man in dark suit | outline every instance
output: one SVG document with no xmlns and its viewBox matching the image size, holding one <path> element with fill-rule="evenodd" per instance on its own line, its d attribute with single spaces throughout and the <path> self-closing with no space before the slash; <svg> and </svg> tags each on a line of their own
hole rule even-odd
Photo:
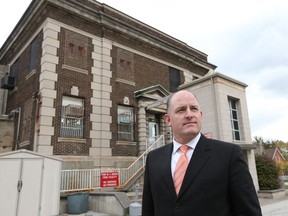
<svg viewBox="0 0 288 216">
<path fill-rule="evenodd" d="M 202 121 L 202 113 L 197 100 L 191 92 L 187 91 L 180 91 L 171 95 L 167 103 L 167 113 L 164 117 L 165 122 L 172 127 L 173 135 L 173 142 L 150 152 L 147 156 L 145 170 L 142 211 L 142 216 L 251 216 L 260 216 L 262 215 L 256 191 L 250 174 L 247 165 L 244 161 L 241 148 L 237 145 L 207 138 L 200 133 Z M 183 153 L 178 149 L 184 145 L 188 146 L 188 150 L 184 157 L 188 164 L 184 172 L 184 179 L 180 187 L 179 193 L 176 193 L 173 180 L 177 162 Z"/>
</svg>

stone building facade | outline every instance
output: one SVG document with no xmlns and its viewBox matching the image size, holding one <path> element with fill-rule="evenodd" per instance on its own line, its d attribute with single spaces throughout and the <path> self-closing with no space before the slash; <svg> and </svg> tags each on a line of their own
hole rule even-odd
<svg viewBox="0 0 288 216">
<path fill-rule="evenodd" d="M 170 129 L 164 123 L 162 119 L 166 109 L 165 104 L 167 96 L 185 85 L 189 86 L 198 80 L 211 74 L 215 73 L 216 66 L 210 63 L 206 54 L 186 44 L 107 5 L 91 0 L 71 1 L 33 0 L 20 20 L 0 50 L 0 65 L 8 69 L 7 73 L 1 68 L 3 75 L 1 86 L 3 94 L 2 101 L 2 114 L 10 117 L 13 113 L 14 130 L 12 150 L 23 148 L 48 155 L 93 157 L 104 158 L 109 158 L 125 156 L 136 157 L 147 148 L 148 144 L 164 133 L 167 143 L 172 137 Z M 204 89 L 203 93 L 216 100 L 215 94 Z M 215 121 L 206 123 L 213 126 L 221 125 L 221 121 Z M 222 128 L 217 129 L 216 138 L 223 138 L 218 133 Z M 243 119 L 247 120 L 248 113 L 243 113 Z M 232 130 L 230 125 L 224 133 L 228 133 Z M 243 125 L 243 130 L 250 130 Z M 213 131 L 208 127 L 207 131 Z"/>
</svg>

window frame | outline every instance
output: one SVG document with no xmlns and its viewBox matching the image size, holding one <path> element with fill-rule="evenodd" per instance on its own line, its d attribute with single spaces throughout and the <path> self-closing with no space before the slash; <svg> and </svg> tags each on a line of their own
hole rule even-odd
<svg viewBox="0 0 288 216">
<path fill-rule="evenodd" d="M 84 99 L 80 98 L 73 97 L 67 96 L 63 96 L 62 99 L 61 113 L 60 124 L 60 137 L 71 138 L 81 139 L 84 138 Z"/>
<path fill-rule="evenodd" d="M 181 83 L 181 79 L 180 70 L 177 69 L 172 67 L 169 67 L 169 82 L 170 88 L 169 86 L 170 92 L 176 92 Z"/>
<path fill-rule="evenodd" d="M 240 141 L 241 139 L 240 121 L 239 117 L 239 113 L 238 109 L 239 99 L 237 99 L 229 97 L 228 100 L 229 111 L 232 134 L 232 137 L 233 141 Z"/>
<path fill-rule="evenodd" d="M 15 87 L 18 86 L 19 79 L 20 67 L 20 59 L 18 58 L 12 65 L 10 70 L 10 74 L 13 78 L 14 76 L 14 85 Z"/>
<path fill-rule="evenodd" d="M 37 56 L 38 42 L 36 37 L 31 43 L 30 46 L 30 50 L 29 65 L 29 73 L 34 70 L 36 70 L 36 64 Z"/>
<path fill-rule="evenodd" d="M 135 133 L 134 126 L 135 122 L 134 117 L 134 107 L 119 105 L 117 107 L 117 137 L 118 141 L 134 142 L 135 140 Z M 125 115 L 122 116 L 122 119 L 118 117 L 123 113 L 124 114 L 125 112 Z M 120 114 L 119 112 L 122 110 L 122 111 Z"/>
</svg>

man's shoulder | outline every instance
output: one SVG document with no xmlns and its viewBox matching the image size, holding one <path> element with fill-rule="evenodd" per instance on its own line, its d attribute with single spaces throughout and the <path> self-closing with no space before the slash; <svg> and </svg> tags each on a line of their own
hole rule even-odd
<svg viewBox="0 0 288 216">
<path fill-rule="evenodd" d="M 236 144 L 229 142 L 215 139 L 209 138 L 202 138 L 206 140 L 203 142 L 205 142 L 212 148 L 226 148 L 230 149 L 231 147 L 231 149 L 236 148 L 240 148 L 240 146 Z"/>
</svg>

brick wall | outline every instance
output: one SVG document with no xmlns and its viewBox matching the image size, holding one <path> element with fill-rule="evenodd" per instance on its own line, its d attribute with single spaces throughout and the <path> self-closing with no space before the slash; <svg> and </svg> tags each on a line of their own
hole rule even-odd
<svg viewBox="0 0 288 216">
<path fill-rule="evenodd" d="M 116 25 L 123 27 L 123 23 L 141 30 L 144 36 L 150 35 L 152 40 L 158 37 L 161 46 L 154 46 L 150 43 L 146 43 L 138 38 L 133 38 L 111 26 L 92 21 L 93 19 L 85 18 L 70 12 L 68 8 L 57 7 L 53 4 L 48 3 L 45 7 L 40 9 L 33 18 L 30 27 L 25 29 L 21 38 L 1 61 L 6 65 L 17 54 L 35 31 L 47 17 L 62 23 L 58 38 L 60 46 L 56 54 L 60 61 L 56 67 L 57 79 L 54 86 L 58 96 L 54 99 L 55 116 L 53 120 L 54 134 L 50 142 L 53 147 L 53 154 L 60 155 L 88 155 L 91 146 L 90 131 L 92 126 L 90 121 L 92 92 L 91 87 L 92 76 L 91 69 L 93 65 L 92 54 L 93 49 L 92 42 L 92 37 L 103 37 L 110 40 L 114 43 L 111 53 L 112 60 L 111 69 L 112 74 L 111 85 L 112 89 L 111 96 L 112 106 L 111 110 L 112 122 L 111 126 L 112 138 L 110 143 L 113 155 L 138 155 L 138 148 L 137 141 L 138 137 L 137 119 L 134 126 L 135 144 L 117 144 L 117 105 L 123 105 L 124 96 L 129 98 L 129 106 L 134 107 L 134 115 L 138 117 L 138 105 L 133 93 L 138 90 L 159 84 L 169 91 L 169 66 L 175 66 L 202 76 L 206 74 L 208 70 L 192 63 L 185 58 L 181 59 L 180 57 L 160 48 L 165 47 L 169 44 L 180 52 L 186 53 L 190 57 L 195 57 L 203 61 L 207 61 L 207 56 L 185 44 L 137 22 L 127 16 L 104 7 L 100 4 L 91 2 L 87 0 L 82 0 L 72 3 L 83 9 L 82 14 L 88 9 L 80 7 L 84 5 L 96 10 L 92 17 L 97 20 L 102 12 L 106 13 Z M 19 75 L 19 83 L 18 90 L 10 92 L 7 107 L 7 113 L 19 106 L 24 109 L 31 109 L 34 114 L 36 107 L 34 102 L 28 102 L 34 93 L 39 90 L 39 77 L 41 64 L 40 60 L 42 53 L 41 43 L 44 39 L 41 30 L 37 37 L 39 44 L 37 52 L 37 67 L 33 75 L 29 70 L 29 45 L 24 49 L 19 58 L 21 71 Z M 62 95 L 79 97 L 84 100 L 85 113 L 84 134 L 85 143 L 77 143 L 60 140 Z M 29 116 L 27 110 L 24 119 L 21 120 L 21 128 L 25 119 L 29 118 L 31 130 L 19 130 L 21 141 L 25 141 L 29 136 L 32 142 L 24 148 L 32 149 L 35 115 Z M 78 89 L 80 94 L 72 95 L 71 89 L 75 85 Z M 181 83 L 184 83 L 184 73 L 182 70 L 180 76 Z"/>
</svg>

